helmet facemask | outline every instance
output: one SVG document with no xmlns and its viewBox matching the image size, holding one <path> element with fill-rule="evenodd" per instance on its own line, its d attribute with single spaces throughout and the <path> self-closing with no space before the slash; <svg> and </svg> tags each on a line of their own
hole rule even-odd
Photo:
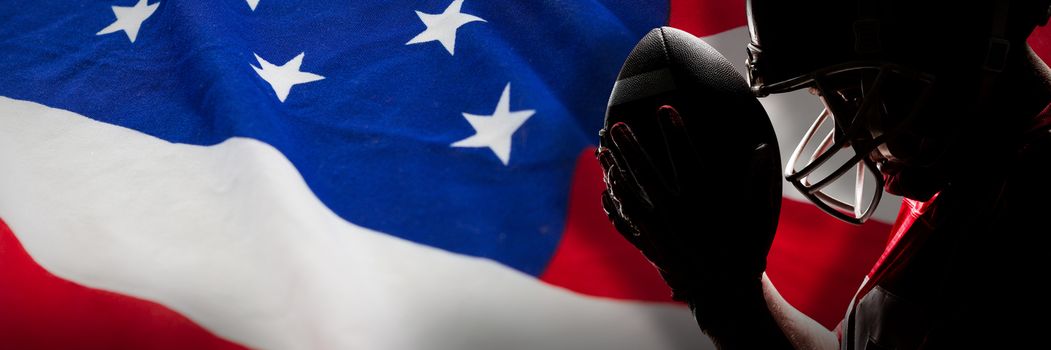
<svg viewBox="0 0 1051 350">
<path fill-rule="evenodd" d="M 880 170 L 883 164 L 897 161 L 892 148 L 904 154 L 910 153 L 900 147 L 891 147 L 886 142 L 915 129 L 913 125 L 931 90 L 933 77 L 898 65 L 874 62 L 851 62 L 818 70 L 800 77 L 758 86 L 764 94 L 785 92 L 806 88 L 819 97 L 825 108 L 808 129 L 789 158 L 783 175 L 803 195 L 825 212 L 847 222 L 855 224 L 863 223 L 873 214 L 882 196 L 885 178 Z M 849 199 L 833 195 L 832 187 L 847 188 L 851 186 L 853 190 Z"/>
</svg>

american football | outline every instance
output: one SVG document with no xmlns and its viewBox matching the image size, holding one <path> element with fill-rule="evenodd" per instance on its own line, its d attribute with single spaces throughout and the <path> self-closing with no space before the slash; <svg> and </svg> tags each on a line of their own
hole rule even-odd
<svg viewBox="0 0 1051 350">
<path fill-rule="evenodd" d="M 684 31 L 669 27 L 660 27 L 652 30 L 638 43 L 626 59 L 611 93 L 605 117 L 604 131 L 620 121 L 626 123 L 644 147 L 651 148 L 655 145 L 665 146 L 659 124 L 656 120 L 657 110 L 663 106 L 670 106 L 677 110 L 689 135 L 695 153 L 701 157 L 700 178 L 680 179 L 697 183 L 715 198 L 731 198 L 741 196 L 730 191 L 740 185 L 753 189 L 757 184 L 742 183 L 755 180 L 749 169 L 760 169 L 766 173 L 771 189 L 770 198 L 779 200 L 781 193 L 780 162 L 774 130 L 765 110 L 750 90 L 747 82 L 719 52 L 702 40 Z M 649 155 L 655 166 L 667 173 L 674 172 L 667 152 L 649 151 Z M 770 155 L 767 159 L 768 164 L 755 164 L 754 150 L 764 144 Z M 611 140 L 601 136 L 600 144 L 608 144 Z"/>
</svg>

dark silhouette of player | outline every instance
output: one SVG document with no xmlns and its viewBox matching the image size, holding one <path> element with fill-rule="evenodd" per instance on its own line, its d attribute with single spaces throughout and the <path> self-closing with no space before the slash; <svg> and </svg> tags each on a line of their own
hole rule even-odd
<svg viewBox="0 0 1051 350">
<path fill-rule="evenodd" d="M 747 85 L 720 72 L 725 64 L 706 58 L 706 45 L 692 44 L 687 34 L 667 28 L 655 32 L 659 40 L 644 40 L 635 51 L 663 53 L 629 58 L 614 91 L 598 153 L 608 187 L 602 203 L 619 231 L 651 260 L 674 291 L 677 299 L 688 302 L 701 328 L 723 349 L 896 349 L 1047 348 L 1049 330 L 1047 292 L 1041 287 L 1051 261 L 1051 93 L 1051 72 L 1025 43 L 1033 29 L 1048 22 L 1048 0 L 989 1 L 871 0 L 753 0 L 748 3 L 750 40 Z M 777 159 L 776 142 L 759 120 L 766 114 L 740 95 L 764 96 L 808 88 L 826 107 L 788 161 L 785 178 L 824 212 L 857 225 L 869 218 L 883 190 L 906 198 L 885 251 L 855 297 L 839 327 L 829 331 L 788 304 L 762 272 L 776 223 L 781 182 L 766 176 Z M 851 199 L 838 197 L 828 189 L 841 180 L 858 187 Z"/>
</svg>

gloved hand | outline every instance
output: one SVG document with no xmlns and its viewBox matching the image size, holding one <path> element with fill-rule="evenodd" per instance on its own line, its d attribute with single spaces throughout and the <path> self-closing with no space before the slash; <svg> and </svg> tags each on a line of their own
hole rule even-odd
<svg viewBox="0 0 1051 350">
<path fill-rule="evenodd" d="M 664 105 L 648 116 L 631 116 L 607 126 L 600 134 L 600 145 L 597 156 L 603 168 L 607 189 L 602 196 L 603 207 L 619 232 L 653 263 L 673 291 L 673 298 L 680 300 L 724 302 L 726 298 L 745 291 L 754 292 L 766 265 L 766 256 L 772 242 L 781 200 L 780 162 L 776 143 L 755 143 L 751 149 L 739 150 L 720 148 L 709 140 L 694 141 L 687 129 L 688 123 L 673 106 Z M 724 152 L 736 157 L 738 161 L 727 164 L 718 164 L 725 156 L 710 156 L 707 162 L 701 156 L 708 152 Z M 691 122 L 701 122 L 705 116 L 692 116 Z M 713 136 L 713 140 L 724 140 L 726 136 Z M 651 131 L 639 134 L 635 129 Z M 703 133 L 718 132 L 706 129 Z"/>
</svg>

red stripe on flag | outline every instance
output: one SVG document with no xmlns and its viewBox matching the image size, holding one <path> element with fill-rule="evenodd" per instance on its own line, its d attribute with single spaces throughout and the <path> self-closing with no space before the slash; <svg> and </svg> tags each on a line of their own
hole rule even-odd
<svg viewBox="0 0 1051 350">
<path fill-rule="evenodd" d="M 768 272 L 785 298 L 798 308 L 831 328 L 841 319 L 850 300 L 865 274 L 882 251 L 890 225 L 874 221 L 862 226 L 852 226 L 825 214 L 812 205 L 785 199 L 783 205 L 778 232 L 770 255 Z M 624 299 L 671 302 L 669 290 L 654 269 L 636 249 L 619 236 L 605 216 L 599 199 L 604 187 L 601 178 L 601 169 L 593 155 L 595 149 L 589 148 L 579 156 L 572 184 L 566 227 L 561 241 L 548 268 L 540 277 L 543 281 L 585 294 Z"/>
<path fill-rule="evenodd" d="M 605 188 L 601 168 L 594 156 L 595 148 L 587 148 L 578 158 L 571 187 L 565 228 L 562 238 L 548 267 L 540 277 L 542 281 L 585 294 L 623 299 L 671 302 L 670 291 L 652 265 L 629 243 L 617 233 L 602 210 L 600 195 Z"/>
<path fill-rule="evenodd" d="M 892 225 L 871 220 L 860 226 L 850 225 L 820 211 L 815 205 L 785 198 L 783 202 L 778 231 L 771 251 L 768 257 L 768 274 L 780 293 L 795 307 L 829 328 L 835 327 L 844 316 L 846 309 L 864 277 L 883 251 Z M 795 191 L 787 187 L 784 191 Z"/>
<path fill-rule="evenodd" d="M 159 304 L 115 293 L 85 287 L 52 275 L 34 261 L 4 222 L 0 221 L 0 348 L 15 349 L 244 349 L 239 345 L 219 338 L 185 317 Z"/>
<path fill-rule="evenodd" d="M 708 36 L 746 25 L 747 21 L 744 0 L 672 0 L 670 3 L 669 26 L 683 30 L 700 37 Z M 746 43 L 742 43 L 741 50 L 743 50 Z"/>
</svg>

